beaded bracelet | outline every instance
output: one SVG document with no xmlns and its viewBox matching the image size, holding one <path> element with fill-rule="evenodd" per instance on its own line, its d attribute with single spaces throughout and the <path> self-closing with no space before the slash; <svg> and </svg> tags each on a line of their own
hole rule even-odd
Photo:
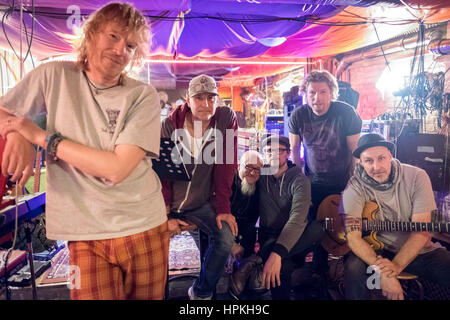
<svg viewBox="0 0 450 320">
<path fill-rule="evenodd" d="M 55 161 L 59 160 L 58 159 L 56 155 L 57 151 L 57 147 L 60 142 L 64 139 L 62 135 L 59 133 L 54 133 L 54 134 L 47 136 L 45 140 L 48 142 L 46 150 L 48 156 L 54 160 Z"/>
</svg>

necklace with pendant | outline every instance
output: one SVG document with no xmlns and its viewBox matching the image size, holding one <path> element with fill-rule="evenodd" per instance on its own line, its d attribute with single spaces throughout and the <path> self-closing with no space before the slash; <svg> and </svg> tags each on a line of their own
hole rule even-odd
<svg viewBox="0 0 450 320">
<path fill-rule="evenodd" d="M 113 88 L 117 86 L 121 83 L 122 79 L 122 75 L 120 75 L 118 82 L 114 85 L 108 87 L 102 88 L 100 88 L 94 85 L 94 84 L 89 78 L 85 72 L 83 72 L 89 84 L 93 89 L 96 95 L 100 91 L 101 91 Z"/>
</svg>

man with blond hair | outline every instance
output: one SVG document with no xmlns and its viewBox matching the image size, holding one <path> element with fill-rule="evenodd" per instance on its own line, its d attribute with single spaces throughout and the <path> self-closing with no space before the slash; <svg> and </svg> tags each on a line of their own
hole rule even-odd
<svg viewBox="0 0 450 320">
<path fill-rule="evenodd" d="M 160 182 L 146 157 L 157 157 L 159 152 L 160 107 L 157 91 L 149 85 L 128 77 L 125 71 L 127 67 L 140 65 L 148 47 L 148 26 L 144 17 L 132 5 L 111 3 L 93 13 L 84 26 L 84 36 L 80 46 L 78 63 L 64 61 L 46 63 L 27 74 L 24 79 L 0 99 L 0 126 L 2 136 L 8 138 L 2 162 L 2 172 L 13 175 L 11 179 L 23 185 L 33 169 L 34 144 L 47 150 L 47 187 L 46 207 L 47 237 L 51 239 L 67 240 L 70 253 L 70 265 L 78 269 L 79 278 L 71 290 L 71 299 L 163 299 L 167 271 L 169 239 L 165 209 Z M 47 112 L 47 132 L 40 129 L 28 117 L 41 112 Z"/>
</svg>

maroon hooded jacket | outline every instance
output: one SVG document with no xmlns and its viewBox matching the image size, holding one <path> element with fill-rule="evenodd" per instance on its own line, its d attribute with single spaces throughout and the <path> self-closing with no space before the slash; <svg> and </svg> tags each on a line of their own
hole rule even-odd
<svg viewBox="0 0 450 320">
<path fill-rule="evenodd" d="M 230 199 L 232 192 L 231 188 L 234 175 L 237 169 L 237 122 L 235 114 L 232 109 L 225 107 L 217 107 L 215 113 L 211 119 L 206 132 L 210 129 L 220 130 L 223 138 L 223 156 L 221 160 L 216 158 L 213 164 L 208 164 L 204 161 L 200 164 L 191 163 L 185 166 L 192 178 L 190 182 L 162 180 L 162 191 L 166 205 L 170 205 L 172 212 L 195 209 L 210 201 L 215 208 L 216 214 L 231 213 L 230 204 Z M 167 118 L 163 120 L 161 130 L 161 137 L 172 137 L 173 132 L 177 129 L 183 129 L 186 116 L 190 109 L 188 105 L 184 105 L 176 108 Z M 219 143 L 221 140 L 210 137 L 206 143 Z M 227 163 L 227 152 L 233 151 L 233 157 L 228 156 L 229 159 L 233 159 L 232 163 Z M 204 145 L 203 150 L 209 147 Z M 230 129 L 232 134 L 230 140 Z M 227 129 L 229 132 L 227 136 Z"/>
</svg>

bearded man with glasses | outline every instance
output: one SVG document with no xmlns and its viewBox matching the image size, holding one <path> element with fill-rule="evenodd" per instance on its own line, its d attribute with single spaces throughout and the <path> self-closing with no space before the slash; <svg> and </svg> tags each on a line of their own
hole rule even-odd
<svg viewBox="0 0 450 320">
<path fill-rule="evenodd" d="M 241 258 L 245 258 L 251 255 L 254 251 L 256 239 L 256 229 L 255 225 L 259 216 L 258 204 L 259 200 L 259 195 L 257 185 L 260 175 L 261 169 L 263 162 L 262 156 L 256 151 L 252 150 L 246 152 L 241 156 L 239 168 L 235 175 L 232 188 L 233 192 L 232 196 L 230 200 L 232 214 L 235 216 L 239 232 L 237 239 L 238 243 L 242 246 L 244 251 Z"/>
</svg>

